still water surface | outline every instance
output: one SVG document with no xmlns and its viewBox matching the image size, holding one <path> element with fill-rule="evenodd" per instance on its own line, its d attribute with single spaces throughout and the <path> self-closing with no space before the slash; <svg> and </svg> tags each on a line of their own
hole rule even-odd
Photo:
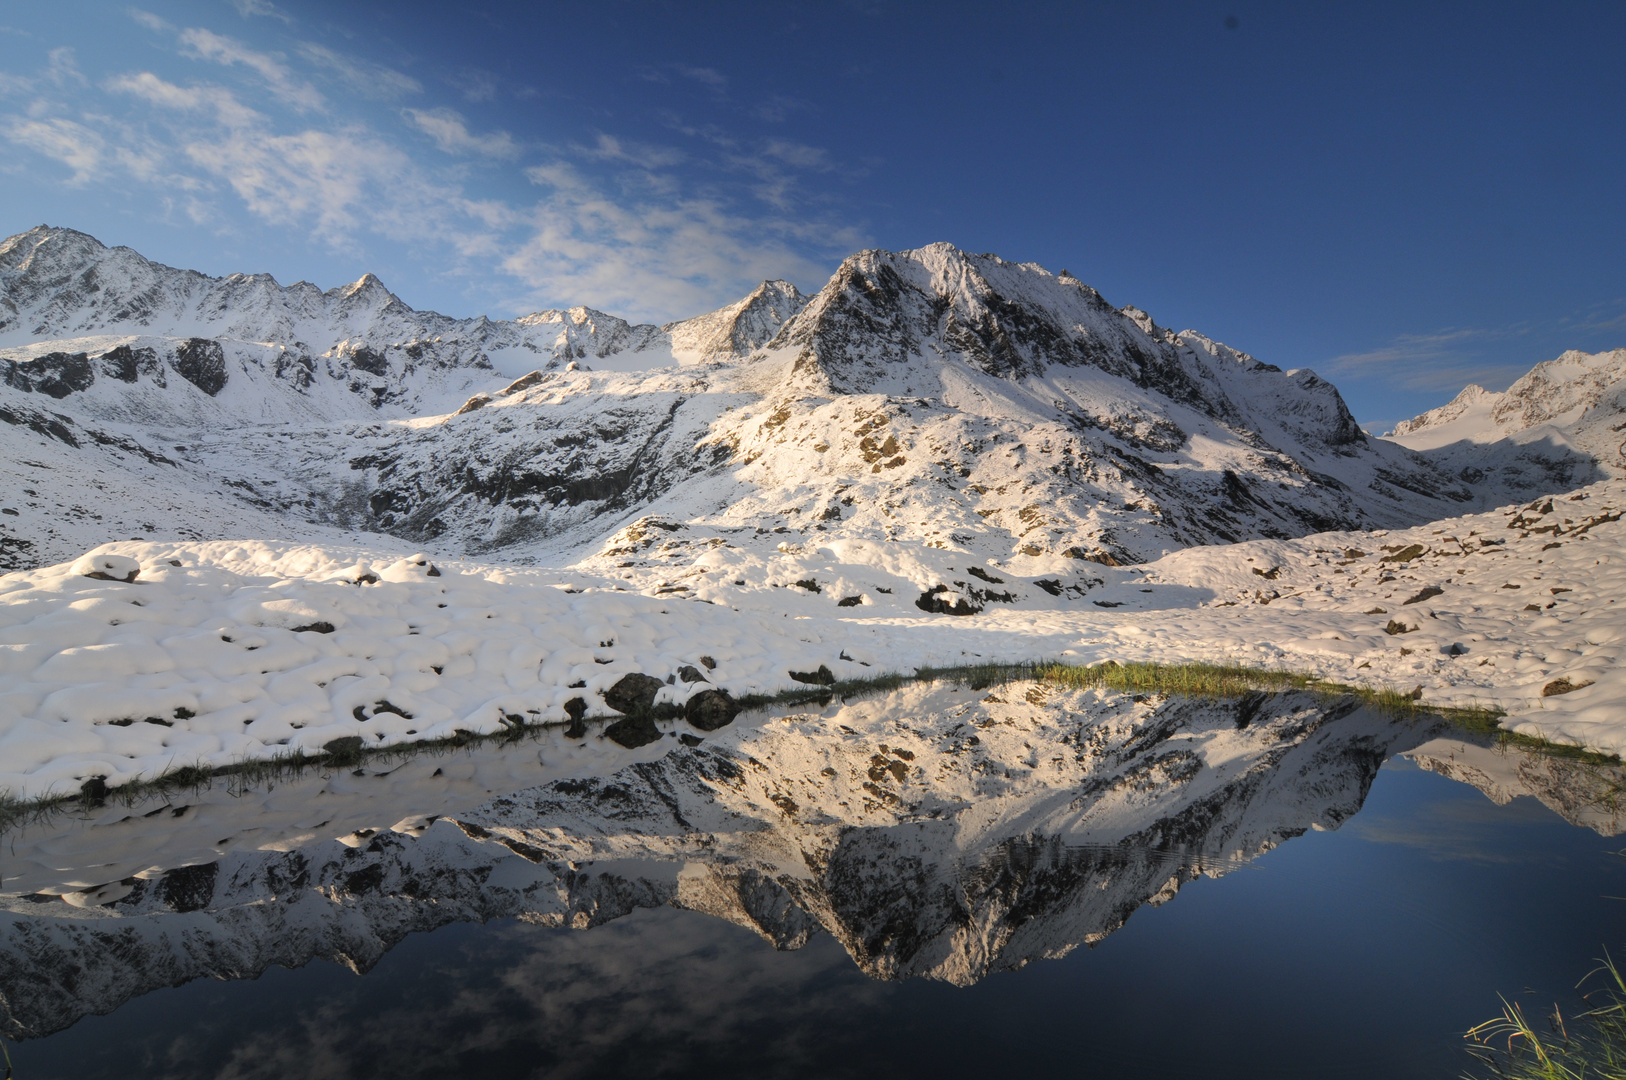
<svg viewBox="0 0 1626 1080">
<path fill-rule="evenodd" d="M 336 919 L 400 927 L 402 905 L 478 906 L 493 919 L 407 933 L 362 976 L 327 958 L 242 979 L 109 991 L 121 969 L 62 937 L 50 952 L 15 945 L 68 905 L 34 898 L 7 908 L 13 963 L 70 963 L 31 984 L 0 971 L 7 1000 L 73 983 L 34 1019 L 69 1027 L 9 1045 L 19 1079 L 154 1076 L 810 1077 L 1175 1076 L 1456 1077 L 1468 1064 L 1461 1032 L 1498 1011 L 1498 991 L 1538 1016 L 1556 999 L 1569 1007 L 1592 958 L 1626 945 L 1626 869 L 1604 772 L 1479 747 L 1443 729 L 1272 702 L 1239 727 L 1233 712 L 1131 710 L 1112 754 L 1078 751 L 1081 773 L 998 777 L 1015 758 L 1064 745 L 1070 717 L 1085 728 L 1112 722 L 1067 702 L 1009 712 L 948 691 L 742 730 L 629 763 L 461 818 L 517 822 L 542 849 L 478 867 L 476 894 L 428 881 L 431 827 L 397 849 L 353 842 L 339 856 L 352 887 L 288 909 L 274 927 L 247 919 L 224 880 L 264 882 L 266 859 L 304 859 L 309 848 L 224 859 L 210 902 L 125 896 L 123 922 L 166 920 L 171 943 L 190 935 L 228 943 L 242 975 L 252 949 L 325 932 L 365 968 L 355 926 L 334 939 Z M 839 808 L 841 749 L 896 800 Z M 762 789 L 801 804 L 752 817 L 750 761 L 760 765 Z M 921 765 L 970 729 L 988 751 Z M 811 807 L 797 771 L 830 786 L 830 806 Z M 722 752 L 748 766 L 742 778 L 703 765 Z M 493 894 L 530 896 L 506 917 Z M 905 741 L 916 748 L 906 771 L 890 768 Z M 1200 745 L 1198 772 L 1173 752 Z M 74 998 L 108 1014 L 72 1017 Z M 1440 771 L 1476 779 L 1506 804 Z M 984 788 L 956 787 L 959 765 Z M 497 845 L 456 834 L 482 852 Z"/>
</svg>

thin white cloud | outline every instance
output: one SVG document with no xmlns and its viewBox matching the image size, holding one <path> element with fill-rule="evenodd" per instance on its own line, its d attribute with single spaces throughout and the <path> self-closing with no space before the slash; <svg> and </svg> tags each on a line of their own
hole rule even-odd
<svg viewBox="0 0 1626 1080">
<path fill-rule="evenodd" d="M 823 150 L 785 139 L 747 144 L 723 128 L 677 126 L 669 145 L 648 144 L 603 131 L 589 144 L 553 148 L 551 159 L 524 172 L 535 195 L 517 197 L 479 188 L 489 176 L 514 177 L 521 154 L 542 151 L 501 130 L 479 131 L 446 102 L 451 92 L 396 113 L 407 125 L 368 123 L 360 98 L 388 99 L 428 92 L 412 77 L 311 42 L 287 42 L 279 53 L 264 46 L 283 31 L 262 21 L 245 42 L 201 28 L 180 29 L 135 9 L 129 15 L 175 45 L 168 67 L 113 73 L 86 84 L 67 50 L 53 55 L 32 73 L 0 77 L 0 90 L 26 94 L 27 107 L 0 116 L 0 133 L 19 168 L 41 169 L 40 156 L 62 164 L 72 185 L 99 184 L 126 194 L 145 184 L 150 214 L 181 227 L 233 232 L 249 220 L 365 257 L 372 237 L 412 244 L 444 273 L 466 275 L 507 309 L 587 303 L 628 317 L 663 321 L 716 308 L 771 276 L 817 285 L 835 259 L 865 244 L 861 232 L 798 206 L 797 177 L 835 167 Z M 497 78 L 476 70 L 451 79 L 473 99 L 496 95 Z M 671 76 L 721 90 L 727 78 L 712 69 L 667 69 Z M 424 137 L 448 156 L 424 153 Z M 468 162 L 476 157 L 492 164 L 475 171 Z"/>
<path fill-rule="evenodd" d="M 68 183 L 80 187 L 88 182 L 101 164 L 105 141 L 97 132 L 71 120 L 58 117 L 38 119 L 13 116 L 0 119 L 0 129 L 11 141 L 67 165 L 73 171 Z"/>
<path fill-rule="evenodd" d="M 769 277 L 786 277 L 812 283 L 829 272 L 823 261 L 804 252 L 808 244 L 848 251 L 862 243 L 857 231 L 836 227 L 823 230 L 802 222 L 743 214 L 714 199 L 687 197 L 626 205 L 567 163 L 528 168 L 526 175 L 546 193 L 524 217 L 530 234 L 501 265 L 541 299 L 568 297 L 633 318 L 661 319 L 701 312 Z"/>
<path fill-rule="evenodd" d="M 319 109 L 323 104 L 323 97 L 307 82 L 296 80 L 289 67 L 277 57 L 252 50 L 235 40 L 202 28 L 190 28 L 181 32 L 180 39 L 186 54 L 226 66 L 241 65 L 255 71 L 277 98 L 301 111 Z"/>
<path fill-rule="evenodd" d="M 132 96 L 159 107 L 175 110 L 194 111 L 206 109 L 213 111 L 219 122 L 228 127 L 241 128 L 251 127 L 264 121 L 264 116 L 239 102 L 234 94 L 222 87 L 210 85 L 184 87 L 165 81 L 150 71 L 111 77 L 104 85 L 111 91 Z"/>
<path fill-rule="evenodd" d="M 287 24 L 292 24 L 293 19 L 268 0 L 231 0 L 232 5 L 243 18 L 257 17 L 268 17 L 277 19 Z"/>
<path fill-rule="evenodd" d="M 497 90 L 497 78 L 488 72 L 472 69 L 448 76 L 447 81 L 460 91 L 465 101 L 476 103 L 494 100 Z"/>
<path fill-rule="evenodd" d="M 156 14 L 134 7 L 128 9 L 128 13 L 132 19 L 151 30 L 162 32 L 173 31 L 173 26 Z"/>
<path fill-rule="evenodd" d="M 50 50 L 47 56 L 48 61 L 44 79 L 59 87 L 71 84 L 85 85 L 87 81 L 78 68 L 74 58 L 74 50 L 70 47 L 60 47 Z"/>
<path fill-rule="evenodd" d="M 269 135 L 262 132 L 230 132 L 224 139 L 200 139 L 183 146 L 188 157 L 212 176 L 231 187 L 251 213 L 269 223 L 307 228 L 313 237 L 339 247 L 350 245 L 357 230 L 368 229 L 399 239 L 428 238 L 440 233 L 443 215 L 436 207 L 454 205 L 458 191 L 433 184 L 416 168 L 408 155 L 361 129 L 330 131 L 310 129 L 286 135 Z"/>
<path fill-rule="evenodd" d="M 834 168 L 825 149 L 805 145 L 782 139 L 771 139 L 764 145 L 763 154 L 797 168 L 813 171 L 828 171 Z"/>
<path fill-rule="evenodd" d="M 517 156 L 518 146 L 506 131 L 497 131 L 482 135 L 469 132 L 465 119 L 456 111 L 446 108 L 423 110 L 407 108 L 401 111 L 419 130 L 431 137 L 442 151 L 453 155 L 472 154 L 501 159 Z"/>
<path fill-rule="evenodd" d="M 680 75 L 691 80 L 713 88 L 720 90 L 727 86 L 728 80 L 726 76 L 710 67 L 685 67 L 681 66 L 676 69 Z"/>
<path fill-rule="evenodd" d="M 688 157 L 681 150 L 619 139 L 613 136 L 601 133 L 592 147 L 578 148 L 578 152 L 582 157 L 592 160 L 628 163 L 643 169 L 653 169 L 669 167 L 684 162 Z"/>
<path fill-rule="evenodd" d="M 1495 329 L 1473 328 L 1449 328 L 1429 334 L 1400 335 L 1381 348 L 1333 357 L 1318 366 L 1327 373 L 1349 376 L 1377 375 L 1391 383 L 1408 389 L 1443 391 L 1455 390 L 1472 381 L 1488 386 L 1505 386 L 1524 372 L 1525 368 L 1503 363 L 1489 363 L 1474 357 L 1476 347 L 1527 333 L 1529 327 L 1515 326 Z"/>
<path fill-rule="evenodd" d="M 422 92 L 422 87 L 418 80 L 388 67 L 343 54 L 316 43 L 301 42 L 297 51 L 308 63 L 341 82 L 352 92 L 373 100 L 392 100 Z"/>
</svg>

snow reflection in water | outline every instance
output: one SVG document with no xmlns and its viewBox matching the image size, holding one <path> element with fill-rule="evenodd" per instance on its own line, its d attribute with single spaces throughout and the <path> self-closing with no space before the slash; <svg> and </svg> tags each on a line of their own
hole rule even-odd
<svg viewBox="0 0 1626 1080">
<path fill-rule="evenodd" d="M 921 976 L 962 985 L 1106 938 L 1144 904 L 1163 904 L 1197 876 L 1219 877 L 1306 830 L 1336 828 L 1359 810 L 1382 762 L 1404 752 L 1424 767 L 1474 784 L 1497 801 L 1532 793 L 1569 820 L 1610 836 L 1622 829 L 1612 798 L 1619 772 L 1473 745 L 1431 721 L 1401 722 L 1308 694 L 1253 695 L 1239 701 L 1171 700 L 1016 683 L 985 690 L 924 685 L 792 717 L 748 717 L 706 737 L 670 721 L 658 741 L 628 750 L 594 732 L 579 741 L 552 730 L 533 743 L 406 759 L 392 768 L 309 776 L 247 792 L 218 786 L 158 805 L 108 808 L 91 821 L 60 820 L 8 835 L 0 867 L 0 1022 L 13 1038 L 46 1035 L 154 989 L 201 977 L 242 978 L 324 957 L 365 972 L 411 932 L 508 916 L 544 926 L 587 928 L 661 905 L 703 912 L 755 931 L 779 949 L 796 949 L 827 932 L 868 975 L 887 980 Z"/>
</svg>

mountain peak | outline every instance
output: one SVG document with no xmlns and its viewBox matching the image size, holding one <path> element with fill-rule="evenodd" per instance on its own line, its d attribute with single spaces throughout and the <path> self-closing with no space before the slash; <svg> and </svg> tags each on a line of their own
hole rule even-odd
<svg viewBox="0 0 1626 1080">
<path fill-rule="evenodd" d="M 346 298 L 357 296 L 363 296 L 383 293 L 392 295 L 382 281 L 374 274 L 367 272 L 354 282 L 339 289 L 340 295 Z"/>
</svg>

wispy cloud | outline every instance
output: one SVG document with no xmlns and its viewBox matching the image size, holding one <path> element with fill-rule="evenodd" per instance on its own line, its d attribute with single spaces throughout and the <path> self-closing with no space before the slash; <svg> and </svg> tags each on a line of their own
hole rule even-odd
<svg viewBox="0 0 1626 1080">
<path fill-rule="evenodd" d="M 101 164 L 105 141 L 97 132 L 71 120 L 59 117 L 36 119 L 21 117 L 0 118 L 0 131 L 13 142 L 64 164 L 72 171 L 67 183 L 77 186 L 86 184 Z"/>
<path fill-rule="evenodd" d="M 158 32 L 168 32 L 174 29 L 172 25 L 156 14 L 140 9 L 131 7 L 127 12 L 132 19 L 151 30 Z"/>
<path fill-rule="evenodd" d="M 247 128 L 261 123 L 266 119 L 263 115 L 244 105 L 226 88 L 207 84 L 184 87 L 165 81 L 150 71 L 112 76 L 104 85 L 113 92 L 129 95 L 161 108 L 186 111 L 211 110 L 221 124 L 231 128 Z"/>
<path fill-rule="evenodd" d="M 589 142 L 543 145 L 502 130 L 481 130 L 463 113 L 410 75 L 283 32 L 276 9 L 252 2 L 243 11 L 256 19 L 240 40 L 203 26 L 180 28 L 140 9 L 126 12 L 169 49 L 163 62 L 85 80 L 70 49 L 49 53 L 35 70 L 0 78 L 9 113 L 0 115 L 0 136 L 21 168 L 60 169 L 62 182 L 145 196 L 154 219 L 223 232 L 267 226 L 364 258 L 377 237 L 408 245 L 441 275 L 460 275 L 479 285 L 491 314 L 584 302 L 632 318 L 658 321 L 700 313 L 742 295 L 763 278 L 781 277 L 816 286 L 837 258 L 865 245 L 866 235 L 800 195 L 799 179 L 839 167 L 825 150 L 787 138 L 749 139 L 716 124 L 667 124 L 672 137 L 656 144 L 601 130 Z M 510 89 L 486 71 L 463 71 L 447 79 L 468 100 L 488 100 Z M 729 80 L 716 69 L 672 66 L 661 77 L 722 93 Z M 423 95 L 406 109 L 366 104 Z"/>
<path fill-rule="evenodd" d="M 306 61 L 329 77 L 339 81 L 350 91 L 372 100 L 393 100 L 422 92 L 422 86 L 419 81 L 399 71 L 352 56 L 341 54 L 325 46 L 309 42 L 301 42 L 297 51 Z"/>
<path fill-rule="evenodd" d="M 232 5 L 240 15 L 246 18 L 253 17 L 270 17 L 281 21 L 286 24 L 291 24 L 294 20 L 268 0 L 231 0 Z"/>
<path fill-rule="evenodd" d="M 455 88 L 459 90 L 464 100 L 470 103 L 480 103 L 495 99 L 498 87 L 498 82 L 495 76 L 488 72 L 476 69 L 470 69 L 459 72 L 447 77 L 447 81 Z"/>
<path fill-rule="evenodd" d="M 530 233 L 502 266 L 540 296 L 578 295 L 597 306 L 638 317 L 657 318 L 702 311 L 717 302 L 721 290 L 772 276 L 816 281 L 826 272 L 820 261 L 806 253 L 807 243 L 844 251 L 861 246 L 860 234 L 853 229 L 817 227 L 791 219 L 743 214 L 716 200 L 690 196 L 660 202 L 630 203 L 614 198 L 566 162 L 527 169 L 527 176 L 546 193 L 523 217 Z"/>
<path fill-rule="evenodd" d="M 728 85 L 728 77 L 710 67 L 694 67 L 678 66 L 675 71 L 685 78 L 720 91 Z"/>
<path fill-rule="evenodd" d="M 202 28 L 190 28 L 181 32 L 179 40 L 189 55 L 223 65 L 241 65 L 256 72 L 276 98 L 301 111 L 321 108 L 325 102 L 319 92 L 307 82 L 296 79 L 291 70 L 279 57 L 253 50 L 235 40 Z"/>
<path fill-rule="evenodd" d="M 1586 311 L 1578 313 L 1561 321 L 1563 327 L 1574 332 L 1594 334 L 1609 333 L 1618 333 L 1626 330 L 1626 296 L 1596 306 Z"/>
<path fill-rule="evenodd" d="M 1316 365 L 1324 374 L 1348 376 L 1380 376 L 1393 384 L 1410 390 L 1455 391 L 1472 381 L 1499 390 L 1524 373 L 1531 366 L 1489 361 L 1482 357 L 1482 350 L 1496 343 L 1528 334 L 1531 327 L 1519 325 L 1500 328 L 1447 328 L 1427 334 L 1400 335 L 1379 348 L 1333 357 Z"/>
<path fill-rule="evenodd" d="M 659 146 L 620 139 L 610 135 L 601 133 L 593 146 L 576 148 L 580 156 L 592 160 L 624 163 L 651 170 L 673 166 L 685 161 L 687 156 L 684 152 L 675 148 Z"/>
<path fill-rule="evenodd" d="M 469 132 L 465 119 L 456 111 L 443 107 L 429 110 L 404 109 L 403 114 L 421 131 L 430 136 L 442 151 L 456 155 L 475 154 L 488 157 L 505 159 L 517 156 L 519 148 L 507 131 L 497 131 L 485 134 L 477 134 Z"/>
</svg>

